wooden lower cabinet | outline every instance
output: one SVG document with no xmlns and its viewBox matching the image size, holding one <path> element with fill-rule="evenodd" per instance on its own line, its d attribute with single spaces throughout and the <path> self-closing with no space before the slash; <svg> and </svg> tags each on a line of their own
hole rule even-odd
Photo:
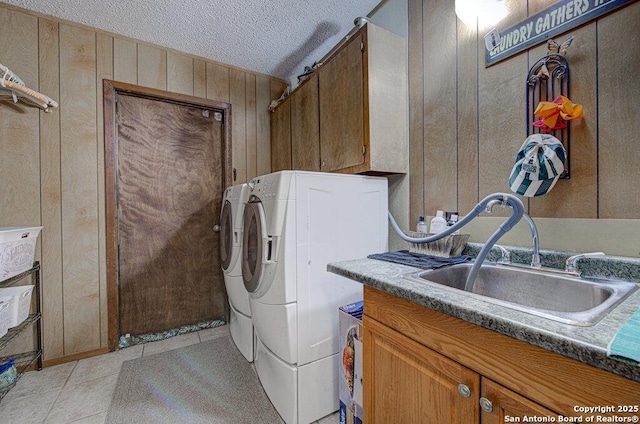
<svg viewBox="0 0 640 424">
<path fill-rule="evenodd" d="M 418 423 L 493 424 L 510 422 L 525 417 L 558 417 L 556 413 L 535 403 L 428 348 L 371 319 L 365 328 L 365 362 L 364 386 L 365 400 L 365 423 L 399 423 L 414 424 Z"/>
<path fill-rule="evenodd" d="M 639 412 L 623 413 L 618 407 L 640 407 L 640 383 L 607 372 L 433 310 L 366 286 L 364 290 L 363 347 L 363 422 L 370 424 L 406 423 L 443 424 L 492 424 L 516 422 L 625 422 L 607 420 L 616 417 L 640 416 Z M 581 408 L 598 407 L 609 406 L 615 410 L 611 413 L 579 412 Z"/>
<path fill-rule="evenodd" d="M 557 420 L 558 414 L 486 378 L 482 378 L 481 398 L 479 400 L 482 424 L 493 424 L 513 422 L 520 422 L 526 417 L 531 417 L 532 420 L 538 418 L 545 420 L 553 419 Z"/>
<path fill-rule="evenodd" d="M 445 423 L 468 424 L 478 422 L 479 413 L 477 400 L 480 386 L 480 378 L 478 374 L 390 329 L 383 325 L 371 320 L 364 329 L 364 368 L 363 372 L 364 408 L 364 422 L 372 424 L 377 423 L 415 424 L 420 423 Z M 460 394 L 458 386 L 462 384 L 466 386 L 471 395 L 467 397 Z"/>
</svg>

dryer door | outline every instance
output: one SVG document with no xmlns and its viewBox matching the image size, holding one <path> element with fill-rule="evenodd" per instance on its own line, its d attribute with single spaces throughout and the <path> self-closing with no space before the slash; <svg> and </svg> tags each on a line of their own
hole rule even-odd
<svg viewBox="0 0 640 424">
<path fill-rule="evenodd" d="M 232 219 L 232 204 L 226 199 L 222 208 L 220 222 L 220 252 L 221 266 L 224 271 L 228 270 L 232 262 L 234 238 L 234 231 Z"/>
<path fill-rule="evenodd" d="M 244 231 L 243 236 L 242 261 L 242 271 L 243 279 L 246 290 L 250 293 L 256 291 L 259 285 L 264 264 L 267 260 L 264 254 L 268 253 L 268 247 L 269 241 L 266 232 L 266 228 L 264 210 L 261 202 L 255 198 L 251 198 L 245 207 L 243 218 Z"/>
</svg>

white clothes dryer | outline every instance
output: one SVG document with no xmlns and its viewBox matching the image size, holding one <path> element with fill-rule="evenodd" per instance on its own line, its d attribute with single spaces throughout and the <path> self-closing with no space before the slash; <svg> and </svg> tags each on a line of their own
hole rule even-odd
<svg viewBox="0 0 640 424">
<path fill-rule="evenodd" d="M 282 171 L 253 179 L 250 183 L 251 191 L 244 213 L 242 272 L 245 286 L 249 294 L 256 339 L 255 367 L 262 385 L 273 404 L 287 424 L 310 423 L 338 410 L 338 371 L 339 367 L 338 314 L 339 307 L 362 299 L 362 285 L 326 271 L 327 263 L 365 257 L 369 254 L 387 251 L 388 227 L 388 184 L 386 178 L 355 175 L 297 171 Z"/>
<path fill-rule="evenodd" d="M 246 359 L 252 363 L 254 356 L 254 333 L 251 315 L 248 293 L 245 288 L 242 277 L 242 221 L 245 205 L 249 196 L 249 186 L 244 183 L 226 188 L 223 196 L 220 220 L 220 251 L 221 265 L 230 308 L 229 328 L 233 341 Z"/>
</svg>

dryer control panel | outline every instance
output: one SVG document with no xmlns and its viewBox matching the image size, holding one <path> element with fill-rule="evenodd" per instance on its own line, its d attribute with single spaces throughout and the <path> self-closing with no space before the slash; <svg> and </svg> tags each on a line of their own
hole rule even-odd
<svg viewBox="0 0 640 424">
<path fill-rule="evenodd" d="M 286 199 L 288 198 L 290 182 L 293 175 L 293 171 L 282 171 L 254 178 L 249 183 L 251 190 L 251 194 L 256 196 L 263 200 L 273 200 L 279 198 Z"/>
</svg>

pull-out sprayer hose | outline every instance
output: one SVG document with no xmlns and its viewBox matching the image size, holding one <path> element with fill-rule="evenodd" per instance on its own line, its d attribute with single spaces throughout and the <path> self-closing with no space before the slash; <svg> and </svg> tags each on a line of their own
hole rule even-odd
<svg viewBox="0 0 640 424">
<path fill-rule="evenodd" d="M 444 231 L 431 236 L 418 238 L 408 236 L 401 230 L 389 211 L 388 217 L 392 227 L 402 240 L 412 243 L 427 243 L 435 241 L 453 233 L 467 224 L 486 209 L 487 204 L 492 201 L 496 200 L 511 207 L 512 213 L 487 240 L 476 258 L 466 281 L 465 290 L 471 290 L 480 266 L 495 243 L 507 232 L 517 224 L 522 217 L 524 212 L 524 206 L 520 199 L 514 195 L 506 193 L 495 193 L 487 196 L 482 200 L 463 218 L 455 224 Z"/>
</svg>

